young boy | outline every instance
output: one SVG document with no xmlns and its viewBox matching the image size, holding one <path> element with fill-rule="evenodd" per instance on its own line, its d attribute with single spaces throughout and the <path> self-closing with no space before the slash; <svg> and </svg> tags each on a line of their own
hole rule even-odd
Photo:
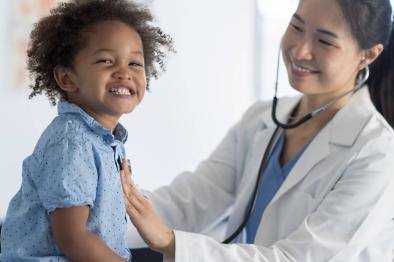
<svg viewBox="0 0 394 262">
<path fill-rule="evenodd" d="M 54 105 L 58 101 L 58 115 L 46 129 L 40 138 L 32 154 L 23 163 L 23 178 L 21 188 L 11 201 L 2 230 L 1 241 L 2 252 L 1 261 L 129 261 L 131 257 L 127 244 L 126 214 L 119 175 L 121 162 L 125 159 L 124 143 L 127 138 L 127 131 L 118 121 L 123 114 L 131 112 L 142 100 L 150 78 L 164 70 L 166 53 L 172 51 L 172 39 L 152 24 L 152 17 L 149 11 L 127 0 L 89 0 L 60 4 L 49 16 L 41 19 L 32 32 L 28 56 L 28 68 L 35 81 L 31 97 L 44 92 Z"/>
</svg>

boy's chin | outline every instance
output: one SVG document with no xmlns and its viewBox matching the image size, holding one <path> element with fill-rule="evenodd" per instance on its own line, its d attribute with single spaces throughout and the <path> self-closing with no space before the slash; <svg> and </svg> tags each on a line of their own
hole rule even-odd
<svg viewBox="0 0 394 262">
<path fill-rule="evenodd" d="M 134 104 L 136 105 L 130 106 L 130 107 L 125 109 L 122 114 L 122 115 L 125 114 L 130 114 L 131 113 L 137 108 L 138 104 Z"/>
</svg>

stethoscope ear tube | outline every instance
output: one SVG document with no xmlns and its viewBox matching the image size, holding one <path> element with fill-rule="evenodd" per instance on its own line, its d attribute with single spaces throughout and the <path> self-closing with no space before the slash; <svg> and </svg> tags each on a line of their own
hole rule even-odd
<svg viewBox="0 0 394 262">
<path fill-rule="evenodd" d="M 272 105 L 272 118 L 275 124 L 280 127 L 284 129 L 291 129 L 296 128 L 306 122 L 317 115 L 323 112 L 328 108 L 334 104 L 339 100 L 349 94 L 357 91 L 363 87 L 367 81 L 370 73 L 368 65 L 364 66 L 364 74 L 357 77 L 356 85 L 353 89 L 349 90 L 342 94 L 335 97 L 331 100 L 322 106 L 307 114 L 300 118 L 297 122 L 289 124 L 282 123 L 277 119 L 276 114 L 277 107 L 278 101 L 277 95 L 278 89 L 278 84 L 280 64 L 280 49 L 279 49 L 277 65 L 276 79 L 275 86 L 275 92 Z"/>
<path fill-rule="evenodd" d="M 297 127 L 314 117 L 314 116 L 313 112 L 309 113 L 301 118 L 300 120 L 292 124 L 285 124 L 280 122 L 276 117 L 276 113 L 278 100 L 276 96 L 273 98 L 272 111 L 272 118 L 275 124 L 280 127 L 284 129 L 292 129 Z"/>
</svg>

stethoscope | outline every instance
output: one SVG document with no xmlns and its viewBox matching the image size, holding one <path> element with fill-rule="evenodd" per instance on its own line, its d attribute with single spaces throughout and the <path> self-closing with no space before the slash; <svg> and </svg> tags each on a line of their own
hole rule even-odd
<svg viewBox="0 0 394 262">
<path fill-rule="evenodd" d="M 354 88 L 346 92 L 341 95 L 335 97 L 330 101 L 324 105 L 317 109 L 307 114 L 300 118 L 297 122 L 290 124 L 281 123 L 276 117 L 276 113 L 278 101 L 277 95 L 279 74 L 280 55 L 280 51 L 279 49 L 277 64 L 275 87 L 275 92 L 272 105 L 272 118 L 277 127 L 276 128 L 268 143 L 267 148 L 264 153 L 260 166 L 256 182 L 251 199 L 252 199 L 247 209 L 246 214 L 242 222 L 234 232 L 221 242 L 224 244 L 228 244 L 232 242 L 242 231 L 246 226 L 252 213 L 256 203 L 257 199 L 256 200 L 257 193 L 259 189 L 260 181 L 265 170 L 277 139 L 281 129 L 291 129 L 295 128 L 308 121 L 317 115 L 323 112 L 339 100 L 352 92 L 356 92 L 361 89 L 369 78 L 369 67 L 367 66 L 364 67 L 364 74 L 360 74 L 357 78 L 356 84 Z"/>
</svg>

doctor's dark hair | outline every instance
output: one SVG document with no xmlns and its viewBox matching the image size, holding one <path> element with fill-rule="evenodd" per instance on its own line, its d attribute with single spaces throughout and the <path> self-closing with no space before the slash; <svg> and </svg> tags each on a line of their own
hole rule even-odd
<svg viewBox="0 0 394 262">
<path fill-rule="evenodd" d="M 149 89 L 149 81 L 152 77 L 157 78 L 160 72 L 165 71 L 166 59 L 168 53 L 175 52 L 173 48 L 173 41 L 171 37 L 163 32 L 159 27 L 153 25 L 153 17 L 150 11 L 144 7 L 131 1 L 125 0 L 72 0 L 72 1 L 61 3 L 55 8 L 51 10 L 50 15 L 43 18 L 36 24 L 31 32 L 29 46 L 27 51 L 28 61 L 28 69 L 31 77 L 34 82 L 30 87 L 32 91 L 29 97 L 30 98 L 43 93 L 48 97 L 52 105 L 56 104 L 57 99 L 62 98 L 66 98 L 66 94 L 57 84 L 53 75 L 53 69 L 58 65 L 72 68 L 75 57 L 79 51 L 85 47 L 87 42 L 86 28 L 102 21 L 109 21 L 114 20 L 121 21 L 137 31 L 142 40 L 144 55 L 147 84 L 147 89 Z"/>
<path fill-rule="evenodd" d="M 376 108 L 386 119 L 391 126 L 394 127 L 394 37 L 393 28 L 394 26 L 392 8 L 389 0 L 337 0 L 342 11 L 350 26 L 351 32 L 362 49 L 367 49 L 377 44 L 384 44 L 384 50 L 380 56 L 370 65 L 370 76 L 367 82 L 369 87 L 372 100 Z"/>
</svg>

